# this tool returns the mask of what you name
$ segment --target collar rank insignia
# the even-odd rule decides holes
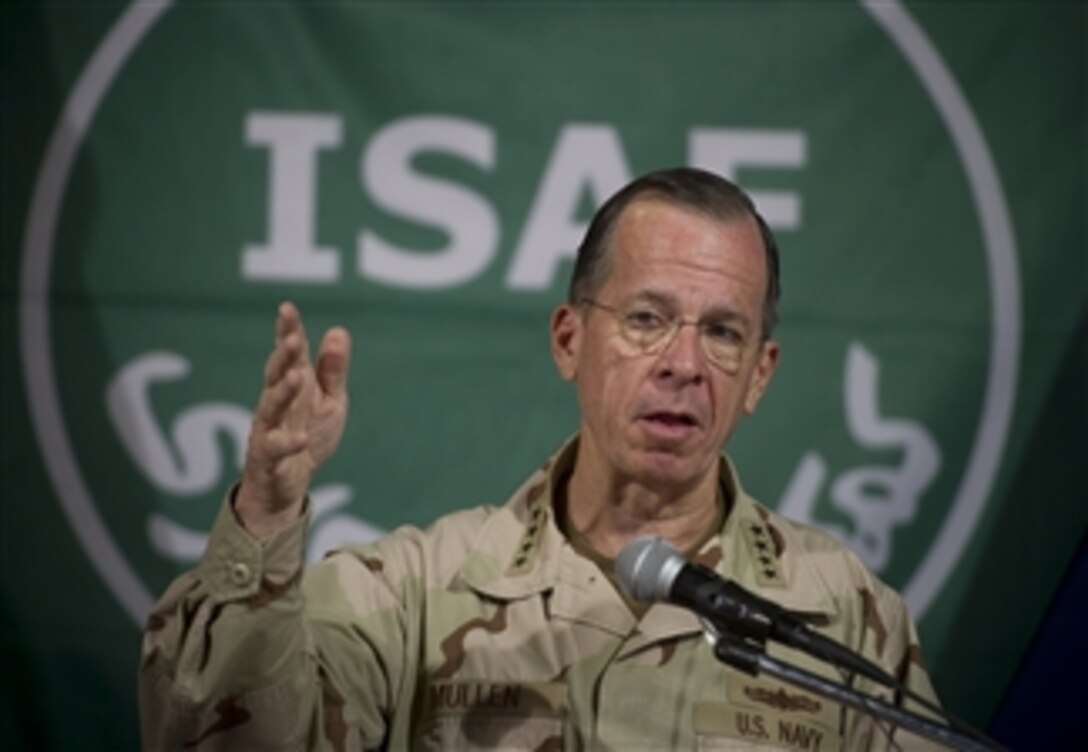
[[[756,582],[762,587],[786,587],[788,583],[781,569],[776,554],[776,547],[773,539],[765,524],[759,521],[749,519],[741,521],[740,528],[746,545]]]
[[[528,507],[529,514],[524,532],[515,550],[513,558],[506,574],[511,577],[527,573],[531,568],[547,522],[547,513],[545,507],[545,494],[538,494],[536,498],[531,501]]]

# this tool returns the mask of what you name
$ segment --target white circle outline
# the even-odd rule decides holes
[[[56,227],[65,188],[80,146],[96,112],[119,70],[154,24],[173,4],[172,0],[134,1],[123,13],[91,57],[72,90],[48,144],[33,191],[24,239],[19,301],[22,363],[30,413],[43,459],[70,525],[98,572],[130,617],[141,625],[153,606],[153,598],[111,537],[82,479],[62,418],[49,342],[48,288]],[[964,166],[986,246],[993,321],[988,374],[980,421],[966,471],[942,530],[903,591],[906,600],[918,620],[927,611],[964,548],[990,494],[1010,423],[1018,373],[1021,304],[1015,243],[1003,190],[984,136],[962,92],[924,32],[896,0],[861,0],[861,5],[893,41],[917,75],[949,131]]]
[[[949,131],[966,170],[970,191],[981,219],[990,285],[992,321],[988,379],[983,397],[982,414],[967,467],[952,506],[940,533],[903,591],[904,598],[918,619],[927,611],[965,547],[990,495],[1009,429],[1016,390],[1021,331],[1021,298],[1014,236],[1000,180],[984,136],[964,96],[936,50],[919,26],[898,3],[863,0],[862,5],[897,45],[921,81]]]
[[[82,479],[63,421],[56,386],[55,371],[50,350],[48,293],[55,232],[65,187],[86,132],[111,82],[146,33],[172,4],[170,0],[149,3],[133,0],[107,34],[80,75],[64,107],[46,149],[41,168],[33,190],[25,236],[20,283],[20,344],[30,413],[43,458],[62,507],[75,534],[97,571],[131,618],[142,625],[153,605],[152,596],[128,563],[101,518]]]

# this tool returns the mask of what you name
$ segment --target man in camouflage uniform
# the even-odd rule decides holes
[[[748,676],[716,662],[695,615],[674,606],[633,603],[616,588],[612,570],[614,555],[637,535],[659,534],[696,561],[799,614],[816,629],[868,657],[920,695],[936,700],[921,662],[915,631],[900,597],[867,572],[855,556],[823,534],[780,517],[749,498],[721,450],[742,416],[753,413],[778,363],[779,346],[772,338],[778,295],[778,257],[773,238],[746,195],[727,181],[700,171],[679,168],[642,177],[611,198],[594,217],[578,255],[568,299],[551,316],[551,350],[561,377],[575,383],[582,415],[579,431],[502,506],[470,509],[442,518],[426,531],[404,528],[374,544],[343,549],[303,572],[303,544],[309,511],[304,495],[313,472],[336,448],[344,427],[350,338],[342,328],[327,332],[312,366],[300,316],[291,304],[281,306],[240,484],[223,507],[199,568],[174,582],[149,617],[140,670],[143,745],[150,749],[630,749],[917,749],[928,745],[824,699],[768,678]],[[771,644],[769,653],[839,682],[844,676],[795,651]],[[855,677],[855,687],[888,698],[879,688]]]

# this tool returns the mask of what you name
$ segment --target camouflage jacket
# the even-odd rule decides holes
[[[576,553],[555,524],[552,484],[574,455],[570,444],[524,483],[504,507],[480,507],[444,516],[425,531],[403,527],[377,543],[342,549],[302,572],[305,518],[261,544],[246,533],[225,503],[200,565],[171,584],[148,618],[140,672],[141,733],[145,749],[245,750],[466,749],[845,749],[926,748],[926,743],[897,732],[894,745],[867,717],[769,678],[748,676],[716,661],[697,618],[684,609],[657,603],[637,619],[598,566]],[[820,631],[864,654],[924,696],[934,698],[909,616],[899,596],[870,575],[856,557],[826,535],[769,512],[744,493],[729,463],[721,459],[723,490],[733,503],[720,535],[705,544],[695,558],[752,591],[805,615]],[[771,645],[768,653],[835,680],[843,677],[796,651]],[[860,679],[857,687],[878,693]]]

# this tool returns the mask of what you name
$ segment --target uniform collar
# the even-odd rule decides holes
[[[486,520],[459,575],[461,582],[482,595],[495,599],[509,601],[549,592],[548,610],[551,617],[579,623],[622,636],[630,634],[637,622],[626,605],[596,564],[576,552],[558,526],[555,503],[557,484],[569,476],[577,452],[578,440],[577,435],[569,440],[538,470],[527,479],[506,504]]]
[[[459,574],[461,582],[483,595],[500,600],[516,600],[551,591],[549,609],[552,616],[588,624],[624,636],[638,630],[629,650],[636,651],[643,645],[703,631],[699,620],[688,610],[666,604],[655,604],[638,622],[594,563],[576,553],[560,530],[555,515],[556,484],[570,474],[579,442],[575,436],[524,482],[507,503],[486,520]],[[732,463],[723,456],[720,461],[720,480],[725,498],[732,501],[721,534],[708,540],[693,558],[752,592],[802,614],[827,619],[836,616],[835,600],[808,555],[803,554],[791,523],[762,506],[744,492]]]
[[[472,551],[459,572],[461,581],[482,594],[502,600],[515,600],[554,588],[561,573],[564,550],[570,547],[557,525],[555,514],[555,485],[573,465],[577,442],[576,437],[567,442],[517,489],[505,505],[487,518],[472,547]]]
[[[818,622],[830,621],[838,617],[836,603],[826,583],[812,564],[811,554],[803,553],[792,523],[762,506],[744,491],[732,463],[724,455],[720,461],[720,480],[725,498],[732,501],[721,534],[707,541],[692,558],[757,595]],[[665,642],[703,632],[704,628],[692,611],[666,604],[657,604],[648,610],[638,625],[638,634],[623,648],[622,657]]]

